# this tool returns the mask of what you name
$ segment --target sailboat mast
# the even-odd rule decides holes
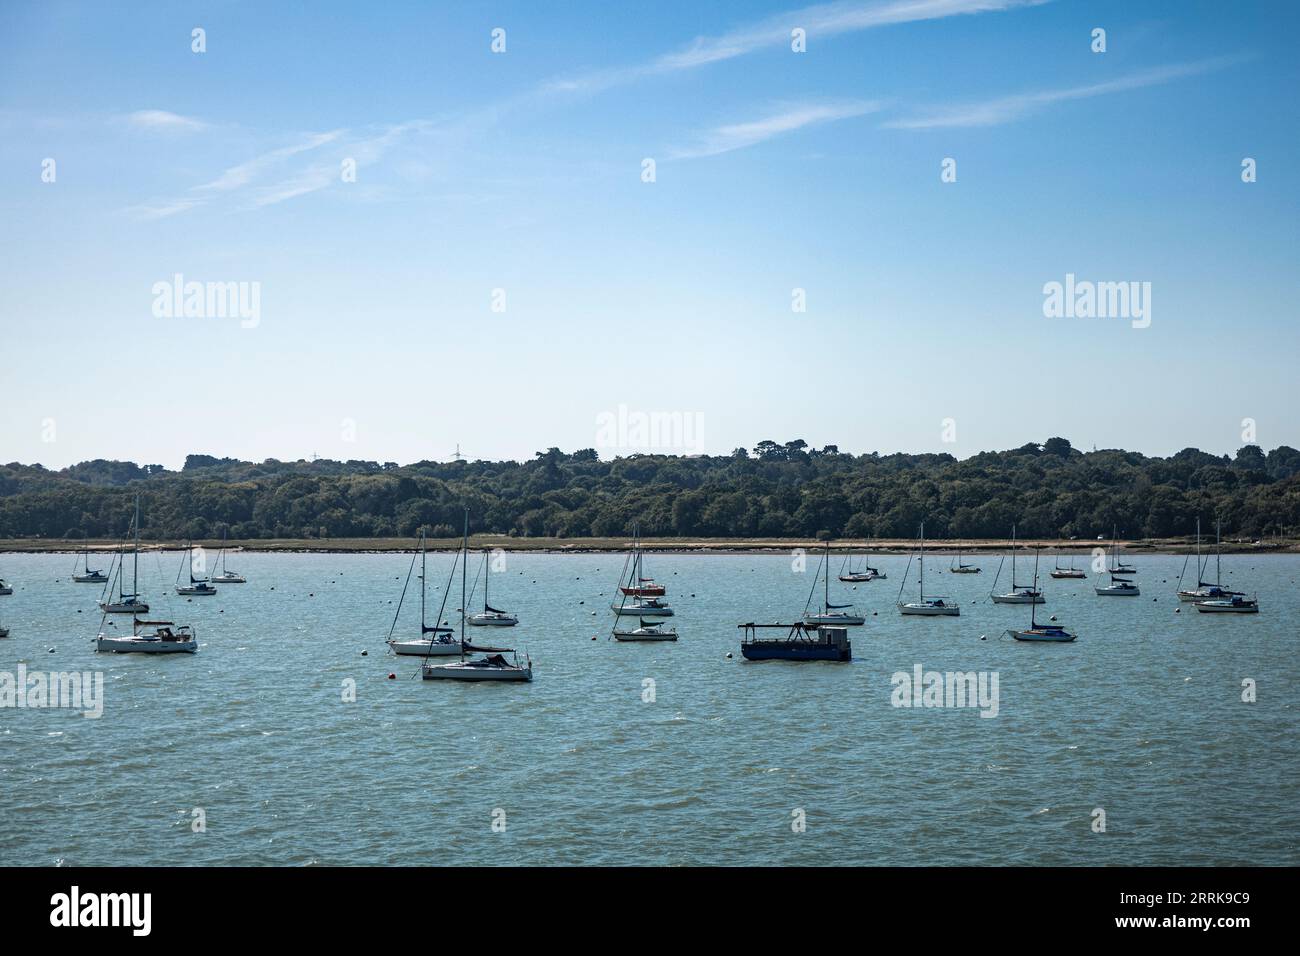
[[[924,523],[922,522],[920,526],[919,547],[919,558],[920,564],[919,583],[920,601],[924,604]]]
[[[1216,520],[1216,586],[1221,586],[1221,566],[1220,562],[1221,552],[1221,517]]]
[[[462,600],[460,630],[462,649],[463,655],[464,647],[465,620],[467,612],[466,605],[466,569],[468,549],[468,508],[465,508],[462,556]]]
[[[135,504],[135,541],[133,561],[133,594],[138,596],[138,555],[140,535],[140,521],[139,496],[137,493]]]
[[[421,537],[421,639],[423,639],[426,617],[426,588],[427,554],[426,533],[422,528]]]
[[[1013,565],[1012,572],[1012,591],[1017,590],[1016,577],[1016,525],[1013,523],[1012,554]]]
[[[826,544],[824,564],[824,612],[829,614],[829,539]]]

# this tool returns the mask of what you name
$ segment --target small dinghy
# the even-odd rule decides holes
[[[741,651],[743,657],[750,661],[772,660],[849,662],[851,658],[851,644],[846,627],[810,627],[804,624],[761,624],[749,623],[737,625],[743,631]],[[759,637],[760,629],[783,629],[787,630],[785,637]]]
[[[611,633],[615,640],[626,642],[675,642],[678,638],[676,630],[657,623],[641,620],[638,627],[629,631],[616,629]]]
[[[145,621],[133,617],[132,636],[111,636],[101,632],[96,639],[96,652],[129,653],[195,653],[198,647],[196,634],[190,625],[177,626],[168,621]],[[154,628],[142,633],[141,628]]]
[[[1235,595],[1230,598],[1224,599],[1196,601],[1192,604],[1198,612],[1207,613],[1259,613],[1257,598],[1247,598],[1241,595]]]
[[[0,579],[0,596],[13,595],[13,588],[5,582],[4,579]]]
[[[927,598],[924,594],[924,525],[922,521],[919,532],[919,592],[917,601],[903,603],[901,599],[910,571],[911,561],[910,557],[900,588],[896,602],[901,615],[912,616],[960,616],[960,606],[942,597],[933,597]]]
[[[1036,621],[1036,604],[1031,604],[1031,619],[1029,628],[1022,630],[1009,629],[1005,632],[1017,641],[1030,642],[1070,642],[1076,640],[1076,634],[1068,630],[1063,626],[1054,623],[1040,624]],[[1036,550],[1033,584],[1036,586],[1038,578],[1038,553]]]

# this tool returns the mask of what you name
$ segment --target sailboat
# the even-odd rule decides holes
[[[116,563],[115,580],[118,586],[118,601],[107,600],[107,592],[102,596],[106,599],[99,602],[100,609],[106,614],[137,614],[148,613],[150,606],[139,597],[138,580],[138,563],[140,528],[140,519],[139,494],[135,500],[135,510],[132,526],[134,532],[133,555],[133,588],[131,593],[124,592],[124,560],[119,546],[119,557]],[[110,584],[106,592],[112,589]]]
[[[393,640],[393,633],[396,627],[415,561],[414,555],[402,593],[386,643],[392,653],[399,655],[428,657],[458,655],[462,653],[460,641],[453,639],[454,631],[451,627],[428,626],[426,622],[426,585],[427,557],[426,534],[422,529],[418,543],[418,552],[421,563],[420,586],[420,638],[407,640]],[[444,607],[446,597],[444,591]]]
[[[655,582],[653,578],[643,576],[643,563],[640,557],[641,553],[639,526],[634,528],[634,552],[638,555],[637,566],[627,584],[623,585],[620,577],[620,590],[624,595],[632,597],[649,598],[662,597],[666,595],[666,587]]]
[[[1054,570],[1050,571],[1050,576],[1054,579],[1081,579],[1086,577],[1086,573],[1082,570],[1074,568],[1074,556],[1072,552],[1069,568],[1061,568],[1059,563],[1060,551],[1058,547]]]
[[[849,549],[838,575],[838,580],[845,583],[862,583],[886,578],[885,574],[867,564],[856,570],[853,565],[853,550]]]
[[[1029,628],[1024,630],[1007,629],[1006,633],[1016,640],[1030,642],[1067,642],[1074,641],[1077,635],[1064,627],[1055,623],[1039,624],[1036,620],[1036,610],[1037,602],[1031,602],[1031,620]],[[1039,553],[1036,548],[1033,586],[1037,586]]]
[[[96,640],[96,652],[131,653],[195,653],[198,648],[196,631],[189,625],[176,626],[171,621],[145,621],[134,615],[131,636],[111,636],[101,631]],[[146,626],[154,629],[142,632]]]
[[[1180,575],[1177,595],[1180,601],[1187,602],[1228,599],[1241,596],[1242,592],[1235,592],[1221,587],[1221,521],[1216,521],[1216,581],[1212,583],[1203,580],[1204,573],[1208,568],[1208,558],[1202,566],[1200,545],[1201,541],[1200,518],[1197,522],[1197,587],[1193,589],[1182,589],[1181,586],[1190,554],[1185,560],[1182,573]]]
[[[1216,521],[1216,583],[1208,586],[1201,582],[1204,595],[1194,599],[1193,606],[1199,613],[1258,613],[1259,609],[1257,595],[1248,599],[1243,592],[1225,589],[1221,585],[1221,521]],[[1183,592],[1179,591],[1179,598],[1183,600]]]
[[[817,581],[815,577],[804,611],[803,622],[804,626],[859,626],[865,624],[865,618],[855,614],[847,613],[846,609],[852,609],[853,604],[830,604],[829,599],[829,565],[830,561],[829,542],[827,542],[825,552],[818,568],[818,576],[824,580],[824,597],[822,609],[819,613],[810,613],[808,608],[811,603]]]
[[[651,622],[641,619],[638,627],[631,630],[618,630],[617,625],[611,635],[615,640],[623,642],[675,642],[678,638],[676,629],[656,622]]]
[[[956,559],[956,564],[950,564],[949,573],[958,573],[962,574],[981,573],[981,567],[973,565],[968,565],[962,562],[962,552],[959,544]]]
[[[434,664],[427,660],[421,664],[421,675],[424,680],[445,680],[530,682],[533,676],[531,661],[526,654],[526,664],[520,665],[515,650],[507,648],[474,648],[466,641],[464,632],[467,616],[464,610],[466,599],[466,567],[468,555],[468,509],[466,509],[463,543],[461,557],[462,587],[462,606],[459,646],[461,657],[460,661],[443,664]],[[482,658],[466,659],[466,655],[477,651],[485,652]],[[503,656],[507,653],[514,655],[512,663]]]
[[[228,570],[226,563],[227,546],[226,548],[227,532],[223,527],[222,546],[218,556],[218,560],[221,571],[211,577],[212,583],[227,584],[238,584],[247,583],[246,578],[236,572]]]
[[[922,521],[919,532],[919,565],[920,569],[919,596],[917,601],[904,603],[900,601],[896,603],[902,615],[934,616],[960,616],[960,606],[942,597],[933,597],[927,598],[924,594],[924,524]],[[899,591],[900,600],[907,581],[907,577],[910,572],[911,558]]]
[[[1106,586],[1094,586],[1095,593],[1099,596],[1140,596],[1140,590],[1138,586],[1131,581],[1120,575],[1131,572],[1118,571],[1114,569],[1126,567],[1121,562],[1113,561],[1114,566],[1109,572],[1111,576],[1111,583]],[[1118,550],[1117,540],[1113,540],[1112,551]]]
[[[193,572],[193,548],[192,541],[187,544],[187,552],[177,576],[176,593],[182,596],[211,596],[217,594],[217,589],[206,579],[195,578]],[[180,583],[182,573],[188,568],[189,574],[189,583],[185,585]]]
[[[643,556],[638,528],[634,528],[634,542],[619,579],[620,603],[610,606],[617,616],[666,617],[675,615],[673,609],[660,598],[667,592],[665,587],[644,576]],[[623,584],[625,574],[627,583]]]
[[[484,581],[484,611],[470,616],[467,622],[473,626],[513,626],[518,624],[518,618],[510,613],[491,607],[488,598],[488,581],[491,575],[488,550],[484,549],[483,577]]]
[[[14,594],[12,586],[8,585],[3,578],[0,578],[0,596],[6,596]]]
[[[1118,560],[1117,535],[1115,527],[1113,525],[1113,548],[1112,557],[1114,566],[1108,569],[1110,574],[1129,575],[1137,573],[1137,568],[1126,565]]]
[[[1002,566],[1001,561],[990,595],[994,603],[1013,604],[1045,604],[1045,599],[1041,591],[1036,588],[1037,576],[1035,576],[1034,586],[1027,588],[1018,586],[1016,579],[1016,527],[1014,524],[1011,549],[1012,565],[1012,576],[1011,591],[1000,594],[996,592],[997,583],[999,579]]]
[[[108,581],[108,577],[104,570],[92,570],[89,565],[90,552],[87,537],[84,552],[84,570],[78,573],[77,568],[81,563],[80,559],[74,563],[74,568],[72,579],[75,583],[96,583],[103,584]]]

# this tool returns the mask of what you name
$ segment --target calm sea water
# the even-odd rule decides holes
[[[520,627],[475,634],[528,648],[536,669],[530,685],[463,685],[420,681],[417,660],[388,656],[384,643],[411,556],[247,554],[230,561],[251,581],[190,602],[170,593],[179,555],[142,556],[142,587],[159,615],[198,626],[200,653],[166,658],[94,654],[99,587],[71,583],[69,555],[0,555],[0,572],[16,589],[1,600],[0,670],[99,670],[105,674],[105,715],[96,721],[67,710],[0,709],[0,865],[249,864],[1300,864],[1300,771],[1297,712],[1300,556],[1225,557],[1225,581],[1260,593],[1259,616],[1199,615],[1173,596],[1182,557],[1137,557],[1141,598],[1097,598],[1089,581],[1045,581],[1049,613],[1081,632],[1074,645],[1027,645],[999,637],[1005,627],[1027,623],[1028,607],[993,605],[987,599],[997,559],[982,555],[983,575],[940,575],[948,559],[936,556],[926,582],[964,605],[959,619],[900,618],[894,606],[906,558],[878,558],[890,580],[831,588],[866,613],[850,665],[743,662],[736,622],[791,620],[803,609],[816,561],[801,575],[781,556],[655,556],[646,569],[668,585],[681,641],[666,646],[609,642],[610,602],[622,555],[512,555],[492,581],[492,603],[519,613]],[[892,706],[891,674],[924,669],[998,672],[1001,712],[990,720],[972,709],[905,709]],[[430,597],[437,608],[453,558],[430,555]],[[398,634],[415,636],[419,610],[409,597]],[[1245,678],[1258,682],[1258,702],[1241,701]],[[194,807],[206,813],[206,833],[191,832]],[[1097,807],[1106,812],[1106,833],[1091,832]],[[356,681],[356,702],[343,700],[348,678]],[[799,809],[807,815],[804,833],[791,828]],[[654,680],[655,701],[643,701],[646,678]],[[505,832],[493,829],[494,812],[504,810]]]

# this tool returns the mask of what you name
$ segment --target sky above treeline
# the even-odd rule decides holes
[[[124,6],[18,0],[0,7],[0,351],[0,459],[58,467],[98,457],[179,466],[191,451],[254,461],[311,457],[405,462],[446,458],[525,459],[546,448],[717,454],[792,437],[850,452],[947,452],[960,457],[1064,434],[1080,449],[1122,447],[1162,456],[1189,446],[1228,455],[1245,443],[1300,446],[1297,321],[1300,188],[1289,171],[1300,144],[1295,48],[1300,7],[1279,3],[873,0],[805,6],[773,2],[349,4],[143,3]]]

